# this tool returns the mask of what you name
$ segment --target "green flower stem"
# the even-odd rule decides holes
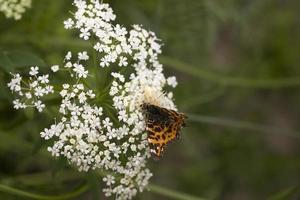
[[[235,77],[227,76],[220,74],[194,66],[185,63],[181,61],[175,59],[171,57],[164,56],[160,56],[160,60],[162,64],[166,65],[175,69],[179,71],[199,78],[205,80],[217,83],[224,86],[229,86],[242,88],[265,89],[277,89],[291,87],[300,87],[300,77],[283,78],[269,79],[252,79],[239,77]],[[89,47],[89,43],[85,41],[77,39],[60,38],[48,37],[43,43],[47,44],[50,48],[53,44],[58,45],[66,46]],[[21,42],[23,41],[16,41],[16,37],[19,40],[23,40],[19,36],[13,35],[9,35],[2,39],[8,42],[12,41],[17,42]],[[25,39],[37,45],[40,44],[36,42],[36,38],[29,38]]]
[[[299,187],[293,186],[295,187],[291,187],[279,192],[275,194],[273,194],[268,198],[266,199],[269,200],[280,200],[293,199],[293,198],[295,194],[299,194]]]
[[[3,192],[18,196],[26,197],[34,199],[46,200],[50,200],[71,199],[83,193],[88,190],[88,185],[84,185],[76,190],[70,193],[60,195],[52,196],[38,194],[29,192],[11,187],[6,185],[0,184],[0,192]]]
[[[1,180],[2,185],[3,184],[10,184],[16,182],[23,184],[21,185],[32,186],[41,185],[46,184],[50,182],[54,179],[59,182],[70,181],[76,180],[82,178],[83,174],[76,171],[68,170],[62,170],[55,173],[54,173],[50,171],[36,173],[30,174],[21,175],[13,177],[6,178]]]
[[[149,190],[154,193],[164,196],[174,199],[181,200],[204,200],[206,199],[197,197],[187,194],[172,190],[161,187],[156,185],[150,184],[148,187]]]
[[[217,83],[224,86],[228,86],[244,88],[251,88],[272,89],[276,89],[290,87],[300,86],[300,77],[285,78],[275,79],[250,79],[238,77],[231,77],[223,75],[194,66],[187,64],[175,59],[169,57],[161,56],[160,61],[165,65],[175,69],[179,71],[201,79]]]
[[[300,139],[300,132],[295,131],[291,130],[282,129],[278,127],[262,125],[246,121],[235,120],[231,119],[206,116],[195,114],[187,114],[188,118],[189,121],[199,123],[203,123],[228,127],[232,127],[234,128],[250,130],[259,132],[263,132],[273,134],[282,134]]]
[[[113,122],[119,125],[120,125],[120,122],[114,114],[115,108],[110,105],[111,104],[104,103],[104,107],[103,108],[111,119],[112,119]]]
[[[34,199],[56,200],[63,199],[69,199],[79,195],[86,191],[87,191],[88,187],[89,186],[85,185],[71,193],[66,194],[57,196],[51,196],[36,194],[25,191],[10,187],[4,184],[0,184],[0,192],[4,192],[19,196],[28,197]],[[15,181],[20,182],[27,185],[38,185],[45,184],[45,182],[49,181],[52,172],[40,172],[42,173],[37,173],[25,175],[7,179],[0,181],[3,183],[12,183]],[[149,184],[148,188],[150,192],[164,196],[174,199],[183,200],[206,200],[203,198],[195,197],[191,195],[176,191],[165,188],[154,184]],[[70,181],[81,177],[79,173],[66,170],[62,170],[64,171],[60,171],[58,176],[60,181]],[[103,171],[97,171],[96,174],[100,176],[104,176],[110,173]]]
[[[233,77],[227,76],[220,74],[194,66],[185,63],[181,61],[175,59],[171,57],[164,56],[160,56],[160,60],[162,64],[166,65],[175,69],[179,71],[199,78],[205,80],[217,83],[224,86],[229,86],[242,88],[265,89],[278,89],[290,87],[300,87],[300,77],[283,78],[269,79],[253,79],[238,77]],[[73,47],[71,46],[89,47],[89,43],[78,39],[58,38],[50,37],[44,41],[50,48],[53,44],[57,45],[68,46]],[[12,41],[16,42],[16,38],[21,40],[23,39],[15,35],[10,35],[2,39],[8,42]],[[40,44],[36,42],[36,38],[26,39],[31,41],[29,42],[35,43],[38,45]]]
[[[217,99],[223,95],[225,95],[224,94],[226,90],[224,87],[220,87],[215,89],[210,92],[204,93],[202,93],[196,96],[185,100],[180,107],[183,111],[187,111],[190,110],[195,107],[200,105],[201,104],[208,103],[213,101]]]

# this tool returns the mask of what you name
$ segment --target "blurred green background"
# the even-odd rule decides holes
[[[113,0],[104,2],[109,2],[117,15],[117,22],[128,27],[132,24],[143,24],[145,28],[153,30],[164,43],[161,61],[165,66],[165,74],[177,76],[179,84],[175,91],[175,97],[179,110],[188,114],[188,127],[183,130],[180,139],[168,147],[163,158],[158,162],[150,161],[149,167],[155,175],[150,182],[160,187],[152,192],[147,191],[138,195],[136,199],[174,199],[161,194],[166,187],[173,194],[180,192],[204,199],[244,200],[260,199],[300,199],[300,125],[299,121],[300,109],[300,13],[300,1],[295,0],[152,0]],[[20,21],[6,19],[2,13],[0,17],[0,185],[0,199],[24,199],[25,197],[13,195],[16,191],[7,192],[3,185],[38,194],[56,195],[68,193],[72,195],[81,194],[71,199],[105,199],[101,191],[101,176],[95,176],[94,172],[86,173],[78,173],[63,159],[53,159],[46,150],[48,144],[40,139],[39,132],[53,121],[49,113],[41,114],[32,111],[20,112],[12,109],[12,96],[5,85],[10,78],[9,71],[28,71],[28,66],[35,65],[45,67],[61,62],[66,52],[70,50],[81,51],[88,45],[77,38],[75,31],[68,31],[63,28],[63,21],[70,16],[72,0],[33,0],[32,8],[28,10]],[[88,184],[89,190],[85,188],[84,184]]]

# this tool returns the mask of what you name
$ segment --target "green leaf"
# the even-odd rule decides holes
[[[1,50],[0,53],[0,69],[3,69],[6,73],[12,72],[17,68],[35,66],[43,67],[46,65],[44,61],[39,57],[35,54],[31,52],[27,51],[15,50],[9,51]]]
[[[27,197],[33,199],[53,200],[70,199],[75,199],[73,198],[83,193],[88,190],[88,185],[84,185],[76,190],[72,192],[65,194],[53,196],[37,194],[26,191],[25,191],[11,187],[6,185],[0,184],[0,191],[14,195],[18,196]]]

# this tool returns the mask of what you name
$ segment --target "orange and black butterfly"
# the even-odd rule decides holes
[[[156,158],[160,158],[167,144],[174,140],[178,138],[180,133],[181,128],[185,126],[185,119],[188,117],[184,114],[170,109],[168,109],[151,104],[147,103],[142,103],[141,107],[145,114],[146,122],[146,130],[148,134],[148,140],[150,148],[151,154],[153,156]]]

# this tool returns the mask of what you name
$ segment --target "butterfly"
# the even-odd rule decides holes
[[[155,158],[159,159],[162,155],[167,144],[178,138],[180,133],[181,128],[185,126],[185,119],[188,117],[184,114],[170,109],[168,109],[151,104],[147,103],[142,103],[141,107],[145,114],[146,122],[146,130],[148,134],[148,141],[150,148],[151,155]]]

